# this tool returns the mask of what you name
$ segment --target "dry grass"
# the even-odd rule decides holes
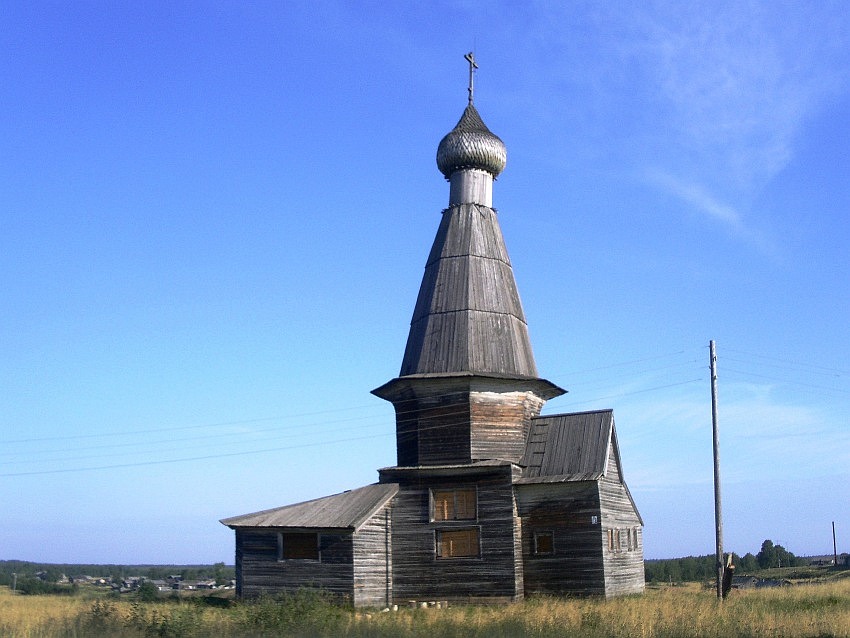
[[[298,607],[294,613],[280,613],[281,604],[270,602],[219,609],[187,603],[159,603],[145,604],[80,597],[18,596],[0,587],[0,636],[35,638],[51,638],[61,636],[304,636],[308,635],[382,637],[386,636],[499,638],[511,636],[601,638],[649,637],[654,638],[728,638],[773,637],[850,638],[850,578],[833,583],[735,592],[720,605],[711,592],[697,586],[649,589],[645,595],[608,600],[536,598],[517,605],[485,607],[456,607],[445,610],[403,609],[394,613],[351,613],[316,605]]]
[[[371,622],[382,626],[380,635],[501,637],[506,636],[534,636],[542,638],[561,636],[621,638],[684,638],[777,637],[850,638],[850,582],[736,592],[720,605],[712,593],[696,585],[691,586],[648,590],[645,595],[608,600],[541,598],[532,599],[523,604],[503,607],[456,608],[444,613],[431,611],[400,618],[373,617]],[[392,627],[404,630],[394,634]]]

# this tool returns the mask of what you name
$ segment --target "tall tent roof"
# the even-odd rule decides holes
[[[414,312],[400,375],[465,373],[525,378],[537,378],[537,373],[525,318],[507,251],[494,209],[477,204],[460,204],[445,210],[427,263]]]

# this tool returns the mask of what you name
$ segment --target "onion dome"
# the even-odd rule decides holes
[[[494,179],[501,173],[506,164],[506,148],[502,140],[491,132],[483,122],[474,105],[469,103],[457,125],[440,142],[437,152],[437,165],[442,174],[449,179],[454,172],[460,169],[471,168],[480,169],[490,173]]]

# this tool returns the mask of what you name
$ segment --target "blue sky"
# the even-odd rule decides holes
[[[233,562],[233,535],[217,519],[339,492],[376,481],[376,468],[395,464],[393,407],[368,392],[397,375],[423,267],[449,192],[434,162],[438,140],[455,125],[466,103],[466,51],[477,52],[476,104],[485,122],[508,146],[508,164],[493,193],[524,305],[540,374],[570,391],[545,406],[546,414],[614,407],[626,478],[644,519],[647,558],[712,553],[714,548],[708,342],[717,342],[726,549],[754,554],[768,537],[798,554],[832,552],[831,521],[836,523],[840,551],[850,551],[850,354],[848,252],[850,244],[850,10],[844,2],[567,3],[205,2],[12,2],[0,22],[0,336],[0,558],[53,562],[152,563]]]

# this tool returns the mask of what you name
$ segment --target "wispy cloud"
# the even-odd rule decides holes
[[[648,168],[645,173],[645,178],[649,183],[674,196],[687,205],[688,209],[703,215],[725,227],[731,237],[745,241],[763,253],[768,254],[774,252],[774,248],[761,231],[751,227],[745,221],[745,216],[734,207],[720,201],[702,185],[677,178],[665,171],[657,168]]]
[[[698,210],[713,219],[722,223],[735,233],[740,234],[745,230],[740,213],[732,207],[718,201],[700,185],[683,182],[664,171],[657,169],[649,169],[646,174],[649,180],[675,196],[692,205]]]
[[[841,51],[847,43],[847,20],[837,17],[847,13],[838,7],[798,7],[792,4],[753,2],[678,4],[660,2],[638,11],[635,51],[655,85],[671,129],[668,136],[674,147],[649,175],[649,182],[724,225],[734,238],[748,242],[764,252],[773,252],[763,233],[749,218],[750,206],[761,190],[793,161],[795,145],[805,124],[820,111],[826,99],[846,84],[847,72]]]
[[[843,2],[796,3],[753,0],[680,2],[653,0],[628,6],[616,3],[584,11],[587,30],[576,36],[583,48],[564,40],[562,44],[572,57],[554,76],[571,78],[582,91],[582,103],[591,102],[594,112],[621,118],[627,112],[626,123],[609,121],[609,128],[622,135],[620,163],[629,159],[643,171],[648,164],[655,169],[648,182],[722,224],[736,238],[771,252],[765,236],[772,234],[769,228],[759,228],[753,206],[766,186],[790,165],[806,125],[821,112],[832,96],[846,90],[850,76],[850,16]],[[582,9],[560,8],[551,24],[569,23]]]
[[[758,188],[782,170],[793,157],[795,139],[802,125],[820,109],[824,99],[845,82],[847,73],[843,64],[836,64],[833,48],[840,45],[841,37],[829,38],[824,34],[835,33],[836,12],[773,3],[751,2],[714,2],[701,5],[656,3],[642,13],[637,23],[641,60],[646,65],[662,99],[668,104],[670,120],[680,143],[698,156],[723,160],[724,176],[735,181],[740,188]]]
[[[777,388],[769,385],[742,383],[724,383],[720,399],[721,464],[725,481],[786,480],[845,472],[850,462],[850,433],[829,409],[796,403],[785,398],[776,398]],[[636,487],[651,489],[663,487],[672,478],[694,484],[711,482],[711,422],[710,403],[706,392],[699,393],[693,389],[673,395],[624,402],[617,407],[624,450],[635,461],[627,479]]]

